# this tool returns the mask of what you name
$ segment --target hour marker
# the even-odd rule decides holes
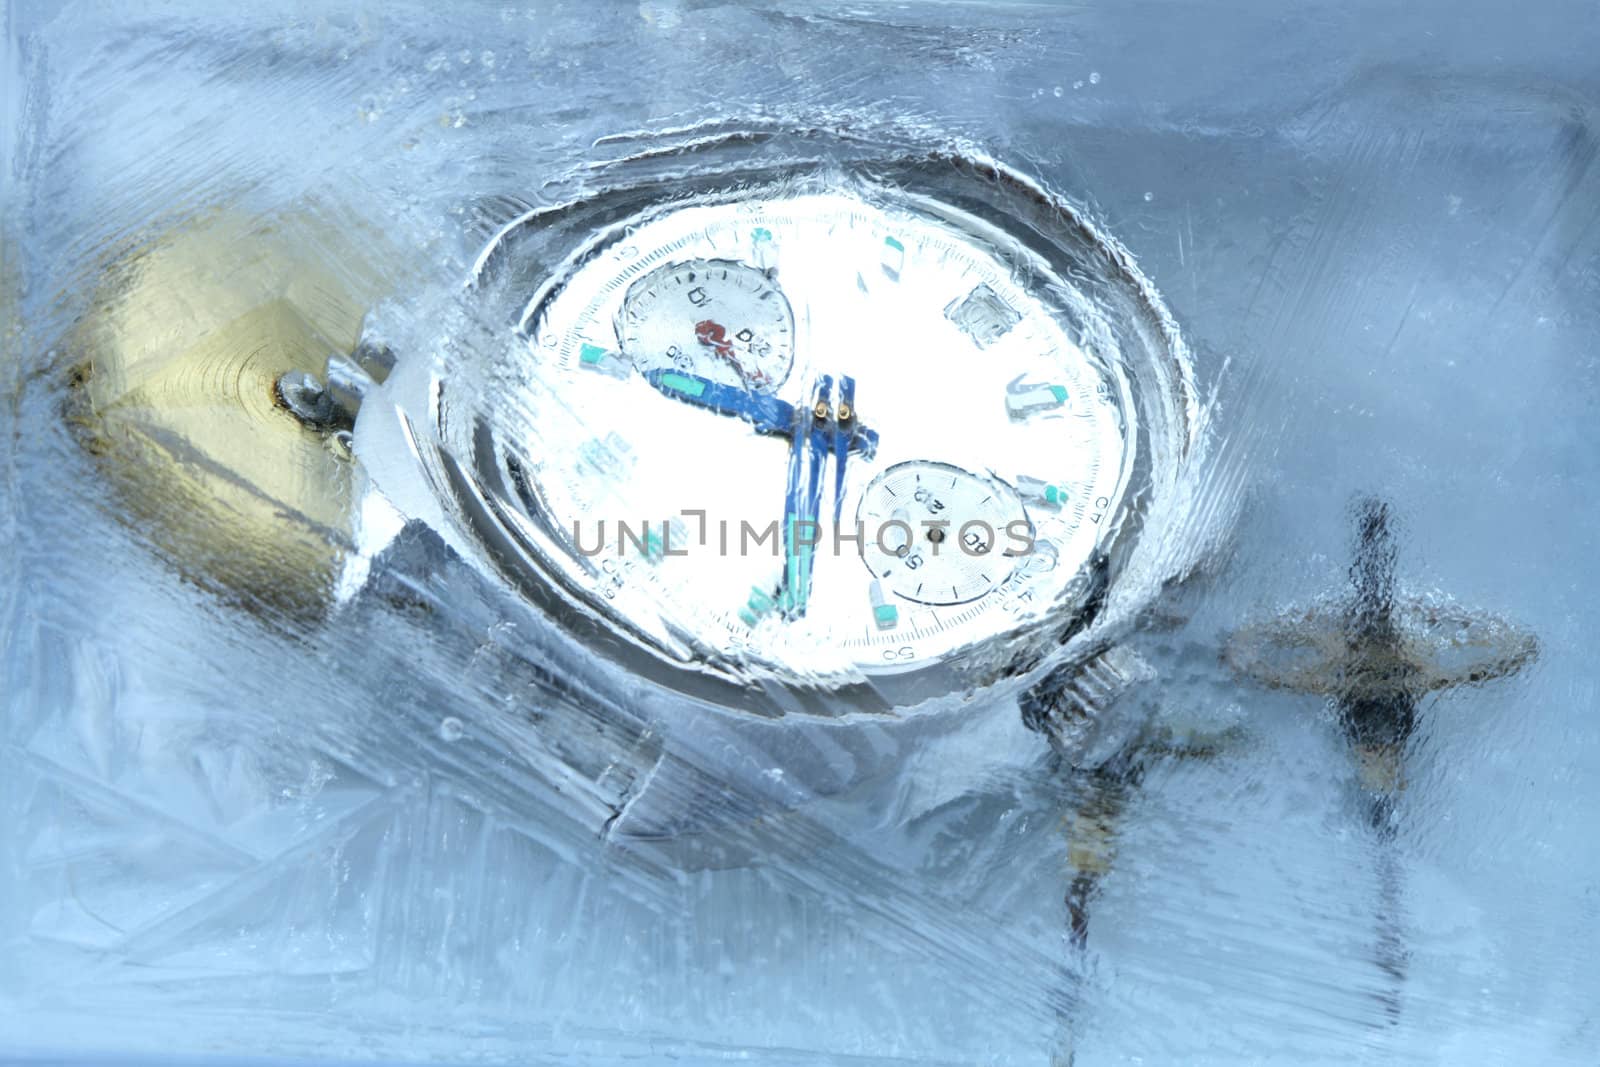
[[[906,256],[905,246],[893,236],[889,236],[884,239],[885,248],[881,265],[884,273],[891,281],[899,282]]]
[[[629,445],[617,432],[611,431],[604,439],[596,438],[589,440],[579,447],[578,456],[580,463],[600,477],[611,478],[622,478],[634,466],[635,460]]]
[[[751,262],[759,270],[766,272],[772,269],[775,256],[775,244],[771,230],[765,227],[756,227],[751,232]]]
[[[1017,489],[1025,500],[1053,509],[1058,509],[1066,503],[1069,495],[1064,487],[1027,476],[1018,476],[1016,483]]]
[[[1017,312],[986,284],[980,284],[959,300],[953,301],[945,309],[946,317],[970,337],[978,347],[983,348],[993,344],[1021,320],[1021,315]]]
[[[1014,420],[1021,420],[1038,413],[1058,409],[1066,404],[1069,394],[1065,385],[1025,381],[1026,374],[1022,374],[1007,384],[1005,402],[1008,416]]]
[[[748,626],[753,627],[777,606],[776,599],[761,589],[753,586],[745,605],[739,609],[738,615]]]
[[[631,365],[616,354],[601,346],[586,341],[579,346],[579,367],[618,377],[628,377],[632,370]]]
[[[869,592],[875,624],[879,630],[891,630],[898,624],[898,609],[896,605],[887,602],[880,582],[875,580],[871,583]]]

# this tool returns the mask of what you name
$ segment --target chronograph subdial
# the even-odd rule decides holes
[[[1022,501],[1013,488],[995,478],[979,475],[949,464],[931,461],[908,461],[890,467],[866,486],[856,514],[863,527],[861,557],[881,589],[909,601],[931,605],[952,605],[979,599],[1009,578],[1018,559],[1032,544],[1032,528]]]
[[[631,284],[618,314],[617,334],[624,353],[640,371],[673,370],[719,383],[766,392],[774,391],[788,375],[794,359],[794,319],[790,304],[769,273],[748,264],[722,259],[697,259],[664,264]]]

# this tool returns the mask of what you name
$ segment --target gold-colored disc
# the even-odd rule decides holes
[[[322,609],[350,545],[351,472],[348,460],[324,433],[303,426],[276,402],[275,381],[287,370],[323,375],[328,355],[353,349],[365,310],[393,284],[375,255],[373,235],[320,209],[264,221],[217,214],[163,235],[113,267],[71,343],[74,356],[72,418],[80,440],[97,458],[112,495],[108,501],[187,577],[263,608],[301,616]]]

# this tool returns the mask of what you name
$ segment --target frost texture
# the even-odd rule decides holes
[[[4,282],[6,465],[1,485],[0,1053],[232,1054],[430,1061],[875,1062],[1593,1062],[1599,1039],[1600,865],[1590,813],[1600,798],[1600,727],[1594,714],[1595,336],[1600,335],[1600,187],[1592,7],[1539,4],[1467,19],[1452,6],[1331,5],[1300,20],[1249,7],[647,3],[443,9],[419,5],[110,8],[21,2],[7,12]],[[734,818],[683,858],[603,843],[559,784],[529,773],[505,680],[541,666],[521,636],[444,589],[396,590],[371,629],[331,627],[305,612],[344,533],[303,515],[302,539],[270,560],[195,535],[212,506],[247,529],[258,484],[218,503],[190,452],[159,485],[117,480],[73,428],[73,369],[117,304],[106,278],[174,226],[233,226],[307,250],[330,277],[285,279],[331,349],[349,317],[314,294],[454,283],[470,263],[470,202],[510,194],[539,202],[543,182],[601,135],[751,113],[903,121],[970,138],[1094,210],[1162,289],[1200,355],[1219,441],[1204,500],[1250,502],[1200,574],[1165,600],[1133,643],[1157,676],[1130,698],[1153,722],[1141,755],[1090,774],[1060,768],[1008,701],[984,697],[911,729],[854,736],[839,759],[880,762],[852,788],[760,824]],[[1219,661],[1227,634],[1346,581],[1349,499],[1380,492],[1400,515],[1400,580],[1512,618],[1539,636],[1541,660],[1515,677],[1424,699],[1390,833],[1369,832],[1354,759],[1321,699],[1235,680]],[[406,627],[453,627],[465,644],[426,651]],[[223,239],[237,275],[250,277],[249,240]],[[682,787],[691,801],[717,794],[715,778]]]

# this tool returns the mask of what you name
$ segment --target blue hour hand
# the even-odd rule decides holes
[[[659,369],[642,373],[646,380],[658,391],[667,396],[718,414],[736,416],[749,423],[759,433],[790,437],[803,422],[809,424],[811,412],[798,412],[793,405],[768,394],[746,390],[675,370]],[[871,457],[877,448],[878,436],[876,432],[853,420],[846,444],[849,451]]]
[[[754,392],[674,370],[657,369],[643,373],[646,380],[660,392],[679,400],[720,414],[736,416],[751,424],[758,433],[788,435],[795,431],[796,413],[793,405],[768,394]]]

